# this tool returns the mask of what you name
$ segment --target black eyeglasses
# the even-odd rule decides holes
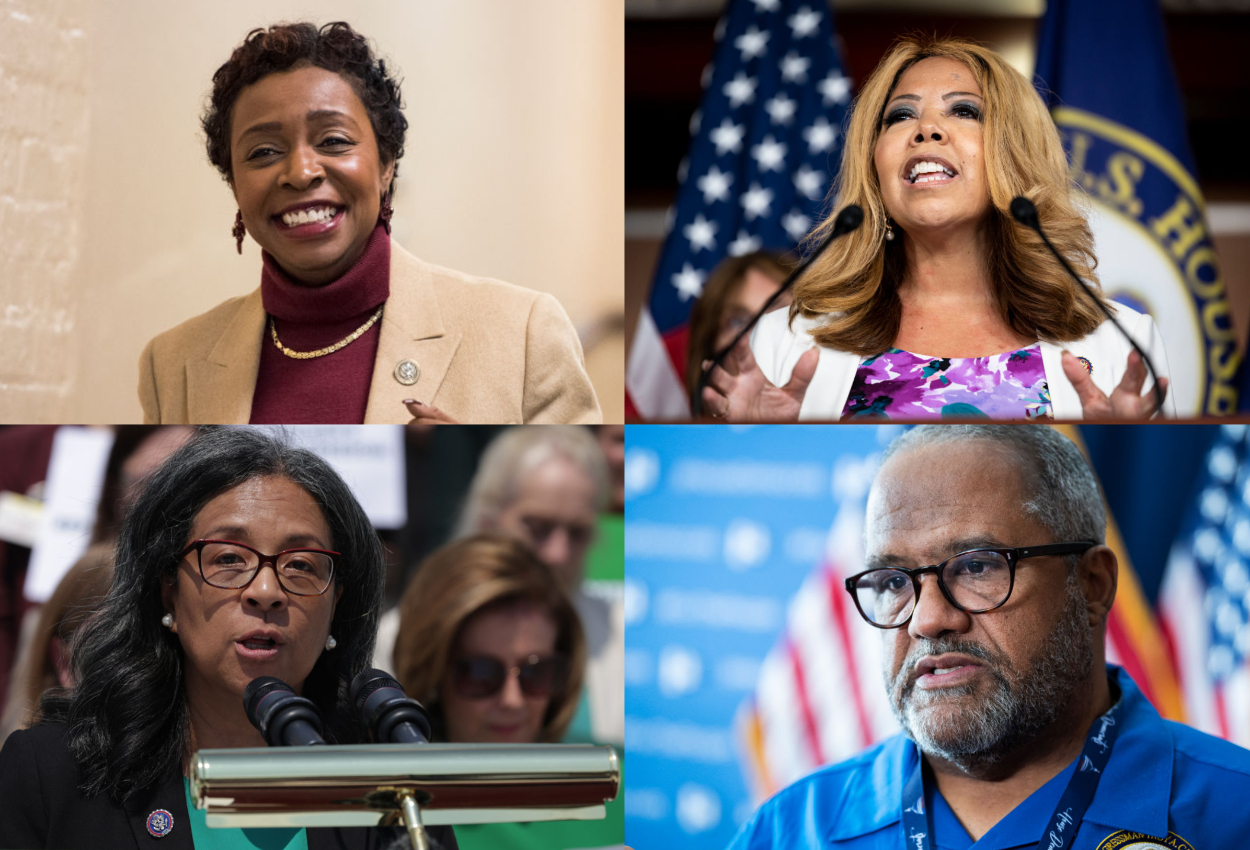
[[[452,665],[452,684],[461,696],[472,699],[479,699],[493,696],[501,690],[509,676],[516,674],[522,693],[532,697],[549,697],[562,691],[567,683],[568,675],[568,663],[566,658],[559,655],[543,656],[531,655],[521,664],[509,667],[499,660],[488,656],[463,657]]]
[[[319,596],[329,588],[334,573],[335,559],[341,553],[315,549],[295,549],[285,550],[274,555],[266,555],[246,545],[233,541],[201,539],[193,542],[180,553],[180,559],[195,549],[202,578],[209,585],[225,589],[240,589],[246,587],[254,580],[263,564],[272,564],[280,586],[289,593],[301,596]]]
[[[941,593],[956,609],[975,614],[987,612],[1005,604],[1014,586],[1014,573],[1017,562],[1025,558],[1071,554],[1083,552],[1096,545],[1092,542],[1074,542],[1019,548],[987,548],[962,552],[936,565],[913,568],[879,568],[866,571],[846,579],[845,584],[863,618],[876,628],[889,629],[902,627],[910,620],[920,593],[920,577],[926,573],[935,573]]]

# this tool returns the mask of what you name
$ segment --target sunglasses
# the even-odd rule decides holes
[[[568,680],[568,660],[560,655],[543,656],[531,655],[521,664],[509,667],[496,658],[485,656],[465,657],[452,664],[452,684],[461,696],[472,699],[480,699],[490,697],[498,693],[511,675],[515,674],[520,688],[525,695],[532,697],[549,697],[562,691]]]

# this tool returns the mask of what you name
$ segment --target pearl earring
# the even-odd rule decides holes
[[[333,650],[337,645],[337,641],[331,634],[327,639],[325,643],[325,650]]]
[[[173,624],[174,622],[172,614],[166,613],[161,620],[161,624],[168,629],[172,629]]]
[[[896,238],[890,222],[887,218],[886,227],[885,240],[892,241]]]

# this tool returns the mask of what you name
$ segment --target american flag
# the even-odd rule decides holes
[[[713,64],[705,70],[703,99],[691,122],[691,146],[679,174],[679,189],[648,303],[639,320],[627,372],[627,386],[632,412],[643,418],[686,419],[691,413],[683,385],[688,317],[709,273],[721,260],[764,248],[790,250],[817,223],[825,209],[825,197],[839,162],[843,121],[852,92],[834,44],[832,13],[827,0],[731,0],[716,29],[717,46]]]
[[[1197,497],[1169,559],[1159,597],[1160,617],[1173,651],[1189,723],[1203,731],[1228,739],[1244,747],[1250,746],[1250,670],[1246,669],[1250,646],[1250,470],[1246,462],[1250,446],[1250,432],[1245,424],[1224,426],[1209,454]]]
[[[823,562],[803,583],[789,606],[785,632],[763,661],[755,692],[738,713],[736,724],[744,771],[755,802],[761,801],[822,765],[845,760],[900,729],[889,706],[882,678],[882,643],[879,631],[864,623],[844,585],[845,578],[863,570],[863,522],[867,486],[859,493],[844,497],[830,533]]]

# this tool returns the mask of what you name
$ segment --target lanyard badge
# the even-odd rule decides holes
[[[1084,814],[1093,798],[1099,780],[1108,761],[1117,732],[1116,712],[1118,703],[1093,722],[1080,757],[1078,765],[1049,821],[1047,829],[1038,845],[1039,850],[1065,850],[1070,847]],[[925,804],[923,772],[923,758],[918,755],[916,766],[904,786],[902,819],[908,847],[912,850],[932,850],[932,817]]]

